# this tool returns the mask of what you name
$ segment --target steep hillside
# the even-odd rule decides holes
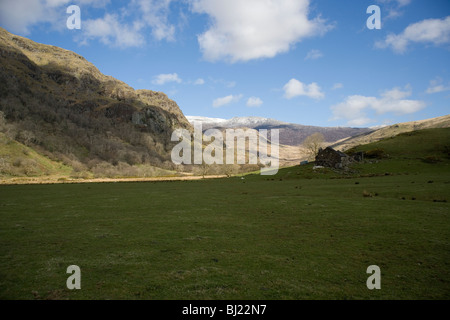
[[[0,28],[0,109],[2,121],[0,129],[9,139],[22,143],[57,161],[62,161],[80,171],[91,171],[97,167],[117,166],[121,163],[133,166],[145,165],[163,167],[171,170],[170,152],[172,148],[170,137],[175,128],[192,128],[175,102],[169,99],[164,93],[147,90],[135,90],[121,81],[102,74],[96,67],[78,54],[56,47],[36,43],[28,39],[14,35]]]
[[[333,148],[343,151],[357,146],[367,144],[398,135],[398,134],[420,130],[434,128],[446,128],[450,127],[450,114],[445,116],[429,119],[418,121],[402,123],[384,127],[376,130],[372,132],[341,140],[332,145]]]

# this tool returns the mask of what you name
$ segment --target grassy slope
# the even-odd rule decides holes
[[[449,159],[435,150],[430,141],[444,145],[449,142],[449,129],[437,129],[380,142],[367,148],[383,147],[390,155],[390,159],[358,165],[359,173],[344,175],[329,171],[314,171],[310,165],[283,169],[274,177],[250,175],[244,179],[236,178],[191,182],[24,186],[0,186],[0,298],[98,299],[372,299],[450,299],[450,255],[449,202],[450,186]],[[77,291],[66,290],[66,268],[72,264],[80,265],[82,274],[82,289]],[[366,288],[367,267],[374,264],[380,266],[382,274],[382,290],[371,291]],[[441,158],[441,162],[430,164],[420,160],[432,153]],[[375,196],[363,197],[365,191]]]
[[[50,175],[61,176],[67,176],[72,172],[72,168],[61,163],[52,160],[40,154],[33,149],[14,140],[9,139],[4,134],[0,132],[0,157],[3,161],[0,173],[0,178],[8,178],[16,176],[46,176]]]
[[[450,115],[440,117],[418,121],[409,122],[401,123],[381,128],[371,133],[365,134],[358,136],[344,139],[332,145],[335,149],[340,150],[346,150],[360,145],[364,145],[384,139],[396,136],[400,134],[414,131],[418,130],[422,130],[436,128],[446,128],[450,127]]]
[[[0,132],[0,184],[25,183],[45,183],[72,182],[83,181],[87,179],[94,179],[95,175],[90,172],[85,171],[77,174],[73,168],[61,162],[55,161],[43,155],[36,150],[8,137],[3,133]],[[161,177],[176,176],[177,172],[147,165],[139,165],[134,167],[143,172],[148,172],[150,176]],[[113,178],[121,179],[121,176],[114,177]]]

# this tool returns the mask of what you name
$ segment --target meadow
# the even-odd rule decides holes
[[[328,169],[314,170],[312,164],[281,169],[276,176],[248,175],[241,177],[194,181],[28,185],[0,185],[0,299],[163,299],[167,300],[242,299],[294,300],[303,299],[450,299],[450,173],[448,152],[450,129],[433,129],[400,136],[373,144],[359,147],[356,151],[384,150],[379,157],[356,164],[347,172],[338,172]],[[367,269],[372,264],[381,268],[381,290],[369,290],[366,285]],[[66,268],[77,264],[81,270],[81,290],[68,290]]]

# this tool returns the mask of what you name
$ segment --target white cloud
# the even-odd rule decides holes
[[[212,83],[221,85],[226,87],[227,88],[234,88],[236,85],[237,84],[236,81],[229,81],[224,79],[220,79],[210,78],[209,79]]]
[[[410,25],[400,34],[389,34],[384,41],[378,42],[375,45],[380,48],[384,48],[391,47],[394,52],[399,53],[404,53],[410,43],[418,43],[438,45],[446,44],[450,44],[450,16],[442,19],[427,19]]]
[[[388,12],[386,13],[388,14],[384,13],[384,18],[382,19],[391,19],[399,17],[403,15],[402,8],[410,4],[412,0],[379,0],[376,2],[384,4],[383,5],[383,12]]]
[[[41,22],[47,22],[49,18],[45,13],[42,1],[30,0],[24,0],[22,1],[0,1],[0,20],[5,28],[12,32],[22,34],[29,34],[29,27],[34,24]]]
[[[173,0],[134,0],[137,4],[142,15],[139,22],[152,28],[152,34],[156,40],[160,40],[175,41],[175,26],[169,22],[168,17],[170,13],[170,6]]]
[[[296,79],[292,79],[282,88],[285,92],[285,98],[290,99],[299,96],[306,96],[315,99],[319,99],[324,98],[324,94],[319,86],[314,82],[308,85],[306,85]]]
[[[121,17],[116,14],[107,14],[102,18],[84,21],[82,23],[82,30],[85,37],[81,43],[85,43],[89,40],[97,38],[103,43],[110,46],[124,48],[142,46],[146,41],[146,36],[147,28],[151,28],[151,33],[154,39],[158,41],[164,40],[169,41],[174,41],[175,37],[175,26],[170,23],[168,17],[170,13],[170,6],[173,0],[133,0],[125,7],[120,9]],[[122,22],[125,18],[133,21],[129,24]]]
[[[426,107],[426,103],[422,101],[404,99],[410,96],[413,93],[408,85],[403,90],[396,88],[383,92],[379,98],[375,97],[356,95],[348,96],[345,101],[331,107],[334,116],[333,120],[346,119],[349,125],[363,125],[369,123],[370,119],[367,117],[366,112],[371,110],[376,112],[378,114],[392,113],[400,115],[414,113]]]
[[[235,95],[231,95],[224,97],[215,99],[213,102],[213,106],[214,108],[218,108],[220,107],[228,104],[237,102],[242,99],[243,95],[241,93],[240,95],[233,96]]]
[[[225,60],[232,62],[245,61],[262,58],[270,58],[287,51],[295,44],[308,37],[323,34],[331,28],[321,18],[309,19],[308,15],[309,7],[309,0],[279,0],[275,1],[247,0],[191,0],[193,12],[204,13],[210,16],[211,21],[210,28],[197,38],[202,52],[205,59],[210,61]]]
[[[447,91],[449,91],[450,89],[450,85],[446,86],[443,84],[442,83],[442,79],[438,78],[437,79],[430,81],[430,84],[426,91],[426,93],[431,94]]]
[[[22,0],[6,1],[2,0],[0,3],[0,19],[2,26],[11,32],[26,35],[30,33],[30,28],[35,25],[41,23],[50,23],[55,29],[62,29],[66,27],[66,21],[68,16],[63,8],[72,4],[95,7],[100,7],[105,5],[110,0],[72,0]]]
[[[44,2],[46,6],[51,7],[68,6],[74,4],[79,5],[83,5],[83,6],[87,5],[98,8],[103,7],[111,1],[109,0],[45,0]],[[20,1],[25,1],[23,0],[17,0]]]
[[[169,82],[173,82],[180,83],[182,82],[182,79],[180,79],[177,73],[173,73],[171,74],[161,74],[155,77],[155,79],[151,82],[154,84],[159,85],[163,85]]]
[[[205,84],[205,80],[201,78],[197,79],[194,83],[194,85],[201,85]]]
[[[0,1],[0,19],[2,26],[12,32],[26,35],[30,33],[30,28],[40,23],[49,23],[53,28],[61,30],[66,28],[67,15],[64,8],[72,4],[80,5],[82,12],[81,34],[76,37],[80,43],[85,44],[90,40],[97,39],[106,45],[123,48],[140,46],[145,43],[146,33],[150,33],[158,41],[164,40],[172,42],[175,38],[175,26],[169,22],[170,6],[174,0],[133,0],[115,12],[106,14],[102,17],[91,19],[84,19],[87,10],[92,7],[97,8],[105,7],[111,0],[15,0],[13,1]],[[133,21],[128,23],[123,21]]]
[[[84,21],[82,23],[83,37],[84,35],[83,43],[87,43],[87,40],[98,38],[103,44],[121,48],[130,47],[137,47],[142,46],[145,42],[143,35],[139,34],[140,28],[137,24],[129,25],[121,23],[117,15],[106,14],[104,18],[92,19]]]
[[[308,52],[305,58],[305,60],[313,60],[318,59],[324,56],[322,52],[319,50],[313,49]]]
[[[356,118],[348,121],[347,124],[348,126],[353,127],[362,127],[372,122],[373,122],[373,120],[369,118],[363,117],[359,118]]]
[[[229,81],[224,83],[227,88],[234,88],[236,86],[236,82],[234,81]]]
[[[335,83],[332,88],[332,90],[335,90],[343,88],[345,86],[341,83]]]
[[[401,6],[405,6],[410,4],[411,2],[411,0],[396,0],[399,5]]]
[[[249,107],[258,107],[262,105],[263,103],[263,101],[258,97],[250,97],[248,100],[246,105]]]

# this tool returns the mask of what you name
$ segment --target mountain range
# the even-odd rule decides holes
[[[315,133],[322,133],[327,143],[332,143],[342,139],[360,135],[374,131],[374,129],[368,128],[331,127],[327,127],[311,126],[284,122],[274,119],[259,117],[235,117],[231,119],[210,118],[199,116],[186,116],[187,120],[192,124],[195,122],[201,122],[204,130],[215,128],[245,128],[258,130],[261,129],[278,129],[280,136],[280,144],[291,146],[300,146],[307,137]]]

